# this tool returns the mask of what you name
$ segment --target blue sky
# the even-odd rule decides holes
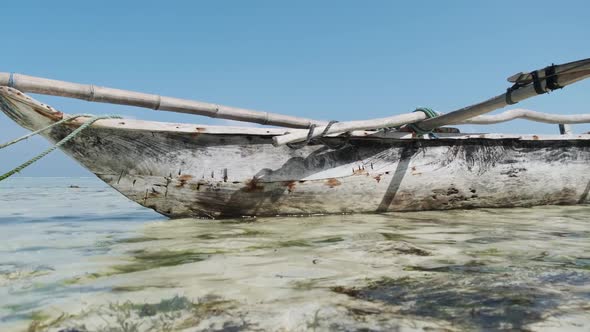
[[[5,1],[0,6],[0,19],[3,23],[0,70],[85,83],[90,83],[314,118],[345,120],[372,118],[407,112],[423,105],[445,113],[502,93],[509,85],[505,79],[514,73],[590,57],[588,1],[538,1],[141,1]],[[152,120],[209,124],[224,122],[201,117],[42,96],[34,97],[68,113],[118,114]],[[582,82],[569,88],[520,103],[519,107],[562,114],[588,112],[590,82]],[[84,176],[90,174],[60,152],[56,152],[23,172],[22,176]],[[0,152],[0,174],[49,146],[43,139],[34,139]],[[558,133],[555,126],[516,121],[505,125],[462,128],[476,131],[538,133]],[[0,143],[26,133],[0,114]],[[590,126],[575,126],[578,132],[590,130]]]

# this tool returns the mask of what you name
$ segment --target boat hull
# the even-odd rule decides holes
[[[204,137],[184,143],[182,148],[178,148],[179,137],[152,136],[146,146],[139,148],[113,142],[99,133],[89,132],[66,149],[105,182],[135,202],[171,217],[197,216],[220,217],[401,211],[527,206],[551,204],[577,204],[585,201],[588,189],[587,181],[581,181],[580,174],[588,173],[589,146],[572,147],[570,141],[554,144],[495,140],[387,142],[352,141],[348,147],[333,150],[322,147],[309,147],[300,152],[274,148],[269,142],[244,143],[220,143],[217,137]],[[94,156],[103,155],[112,150],[113,155],[97,163]],[[98,142],[101,146],[96,146],[88,141]],[[145,140],[144,136],[131,140]]]
[[[516,207],[555,204],[586,204],[590,187],[590,139],[541,139],[468,137],[462,138],[418,139],[371,137],[329,138],[327,142],[308,145],[300,149],[272,146],[272,134],[259,133],[227,134],[201,129],[175,131],[126,126],[125,120],[118,120],[118,126],[93,126],[62,147],[63,151],[129,199],[169,217],[192,217],[223,218],[243,216],[262,216],[460,209],[488,207]],[[55,121],[55,113],[39,110],[36,104],[0,91],[3,111],[26,128],[36,129]],[[55,127],[43,135],[53,142],[61,140],[76,127],[72,124]],[[338,148],[328,147],[339,143],[346,144]]]

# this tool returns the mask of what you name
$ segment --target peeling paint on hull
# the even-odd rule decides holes
[[[475,138],[464,139],[446,138],[433,140],[362,137],[351,137],[349,145],[335,150],[322,145],[310,145],[298,150],[272,146],[272,135],[206,133],[206,129],[197,133],[101,127],[91,127],[61,149],[129,199],[169,217],[196,217],[219,218],[242,216],[257,216],[460,209],[487,207],[507,207],[585,203],[590,189],[590,139],[538,140]],[[26,128],[36,129],[54,121],[30,106],[2,96],[2,110]],[[58,141],[73,130],[73,126],[59,126],[43,135],[51,141]],[[335,144],[340,138],[330,138]]]

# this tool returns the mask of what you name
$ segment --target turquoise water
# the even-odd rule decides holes
[[[480,330],[587,331],[590,324],[590,206],[468,210],[433,212],[248,219],[217,221],[184,219],[168,220],[129,201],[94,178],[14,178],[0,184],[0,330],[15,331],[212,331],[343,331]]]

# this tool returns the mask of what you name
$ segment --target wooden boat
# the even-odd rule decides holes
[[[358,130],[359,125],[318,123],[324,137],[315,138],[307,129],[230,127],[154,122],[129,119],[101,119],[63,145],[62,150],[120,193],[135,202],[169,217],[195,217],[218,218],[245,216],[262,216],[460,209],[488,207],[516,207],[553,204],[587,204],[590,187],[590,135],[566,133],[551,135],[465,134],[445,127],[438,129],[436,135],[422,137],[407,129],[377,130],[396,121],[370,125],[363,121],[365,130]],[[13,75],[8,80],[0,75],[0,107],[7,116],[28,130],[35,131],[65,119],[67,115],[26,95],[21,91],[72,96],[72,91],[54,82],[42,86],[32,79],[15,85]],[[536,94],[529,91],[539,84],[523,73],[518,78],[512,78],[522,86],[507,93],[513,96],[502,95],[458,112],[474,111],[457,119],[455,112],[425,120],[423,112],[410,113],[403,121],[423,124],[451,115],[447,123],[489,123],[517,117],[528,117],[546,122],[577,123],[590,121],[589,115],[553,116],[518,109],[495,117],[481,115],[511,98],[520,100]],[[77,117],[40,133],[51,142],[58,143],[87,121],[89,117]],[[577,77],[571,69],[559,76],[561,86],[590,75],[589,69],[577,63]],[[297,149],[277,144],[277,137],[309,136],[308,143]],[[106,102],[133,104],[142,98]],[[309,120],[300,120],[294,127],[305,127]],[[545,90],[550,88],[547,82],[550,72],[542,82]],[[77,89],[75,98],[88,99]],[[342,136],[343,128],[356,129]],[[46,86],[61,87],[52,92]],[[95,97],[97,88],[91,87]],[[482,112],[481,105],[489,105]]]

